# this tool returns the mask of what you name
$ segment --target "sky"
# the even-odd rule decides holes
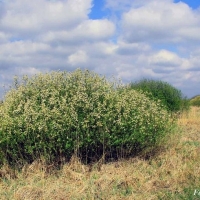
[[[60,70],[73,71],[78,68],[83,69],[88,69],[109,78],[113,76],[120,79],[125,83],[135,82],[145,78],[164,81],[181,90],[183,94],[190,98],[196,95],[200,94],[200,0],[185,0],[181,1],[165,0],[67,0],[0,0],[0,98],[2,99],[12,83],[15,75],[21,77],[25,75],[31,76],[40,73],[46,73]]]

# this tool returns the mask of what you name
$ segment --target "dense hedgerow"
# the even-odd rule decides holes
[[[200,95],[198,95],[190,99],[190,105],[195,106],[196,106],[200,107]]]
[[[119,90],[121,86],[118,82],[113,81],[108,81],[103,77],[89,71],[76,70],[74,73],[62,72],[54,72],[47,74],[40,74],[30,78],[25,76],[21,81],[16,79],[14,83],[14,87],[7,93],[0,111],[0,151],[1,161],[13,164],[24,162],[31,162],[35,159],[43,157],[50,162],[62,157],[69,158],[75,153],[86,161],[89,159],[103,155],[111,155],[121,149],[132,154],[137,149],[141,149],[155,145],[166,133],[170,127],[170,119],[168,114],[158,102],[154,102],[140,92],[125,89]]]
[[[143,79],[139,81],[134,83],[131,83],[131,85],[130,85],[132,89],[141,90],[145,92],[147,92],[147,96],[152,99],[155,100],[159,99],[164,106],[170,111],[175,112],[179,111],[186,110],[189,108],[189,101],[183,96],[182,92],[168,83],[166,82],[155,80]]]

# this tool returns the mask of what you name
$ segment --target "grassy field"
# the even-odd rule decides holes
[[[192,107],[190,112],[181,115],[178,122],[178,126],[163,147],[158,149],[154,152],[152,152],[152,156],[145,156],[143,155],[132,158],[112,162],[104,164],[100,161],[90,166],[83,165],[79,160],[73,157],[70,162],[66,164],[59,170],[54,169],[54,166],[47,166],[40,161],[36,161],[30,165],[25,166],[21,172],[12,171],[9,167],[5,166],[0,169],[0,199],[5,200],[43,200],[52,200],[83,199],[87,200],[89,199],[116,200],[120,199],[141,200],[152,200],[156,199],[165,200],[173,199],[175,200],[180,199],[193,200],[200,199],[200,112],[200,108]]]

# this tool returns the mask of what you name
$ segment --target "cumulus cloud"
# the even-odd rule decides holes
[[[75,53],[69,56],[68,59],[69,64],[73,65],[74,66],[79,66],[77,65],[86,63],[88,58],[86,52],[85,52],[81,50],[80,50]]]
[[[123,38],[129,42],[138,42],[142,41],[157,42],[176,42],[174,43],[182,42],[186,40],[192,40],[196,39],[196,40],[200,41],[199,29],[200,23],[200,15],[198,12],[194,12],[189,6],[183,3],[175,3],[168,1],[152,1],[142,6],[137,8],[133,8],[129,11],[123,14],[122,19],[123,34]]]
[[[148,44],[142,43],[127,43],[120,41],[118,43],[117,53],[121,55],[127,56],[131,55],[132,56],[135,54],[140,54],[142,52],[146,52],[150,50],[151,48]]]
[[[46,72],[54,70],[73,70],[77,68],[86,68],[109,77],[113,75],[122,79],[125,83],[137,80],[144,77],[164,80],[183,90],[189,96],[195,94],[198,90],[196,85],[200,84],[199,78],[200,72],[200,9],[193,9],[183,2],[175,3],[171,0],[123,0],[105,0],[104,8],[109,10],[108,15],[98,19],[90,19],[89,14],[93,8],[94,0],[36,0],[32,1],[22,0],[6,0],[4,3],[0,2],[0,76],[1,86],[10,83],[14,75],[19,75],[26,74],[30,75],[41,72]]]
[[[84,20],[88,18],[88,14],[91,8],[91,0],[62,0],[57,1],[37,0],[32,1],[20,0],[14,1],[16,0],[7,0],[5,4],[5,8],[7,11],[2,20],[1,26],[5,31],[10,32],[14,31],[14,34],[19,36],[23,35],[29,37],[39,33],[48,31],[53,30],[61,30],[63,29],[68,30],[75,27],[79,24]]]
[[[157,54],[153,55],[150,59],[150,64],[152,64],[164,66],[176,66],[180,65],[180,59],[176,54],[166,50],[160,50]]]
[[[64,45],[69,44],[74,44],[74,45],[87,42],[90,42],[94,40],[96,41],[100,40],[104,40],[109,38],[114,34],[115,28],[114,24],[105,18],[104,20],[86,20],[76,27],[70,31],[56,31],[52,32],[44,33],[40,39],[40,40],[54,44]]]
[[[8,37],[5,33],[0,31],[0,44],[5,43],[6,42]]]

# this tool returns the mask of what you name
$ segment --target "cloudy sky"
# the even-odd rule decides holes
[[[142,0],[42,0],[0,0],[0,98],[4,98],[5,90],[12,82],[14,76],[31,75],[41,72],[48,72],[54,70],[65,70],[72,71],[78,68],[92,70],[107,77],[114,76],[120,78],[126,83],[139,80],[142,78],[148,78],[165,81],[180,89],[188,98],[200,93],[200,0]]]

